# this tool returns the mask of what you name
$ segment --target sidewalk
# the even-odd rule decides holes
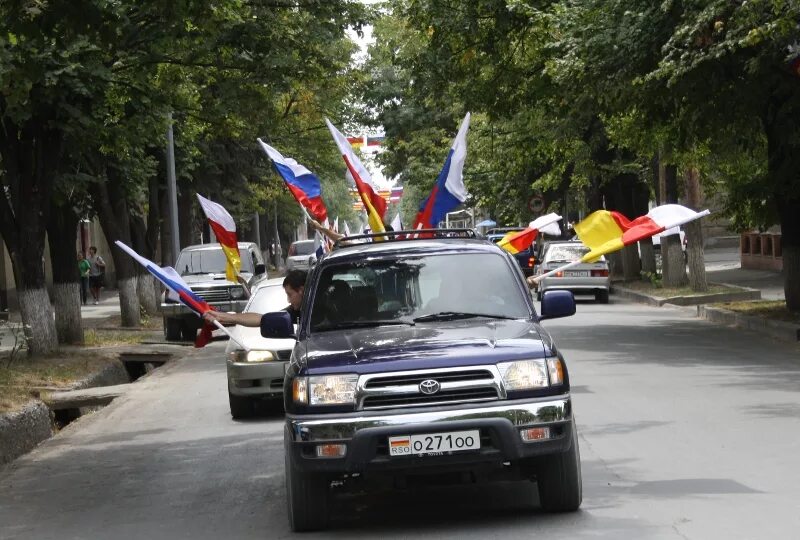
[[[728,284],[761,290],[762,299],[769,300],[781,300],[785,299],[784,288],[784,278],[782,273],[773,271],[742,269],[740,265],[738,250],[724,249],[709,249],[705,250],[707,278],[708,282]]]
[[[89,304],[81,307],[81,313],[83,321],[92,320],[101,320],[112,316],[119,315],[120,311],[118,292],[117,290],[104,290],[101,294],[101,302],[97,305]],[[0,357],[10,351],[13,341],[13,335],[10,329],[4,325],[0,325]],[[20,324],[19,311],[13,313],[12,311],[10,325],[16,325]]]

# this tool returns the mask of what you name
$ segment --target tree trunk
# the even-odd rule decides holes
[[[637,280],[641,277],[640,273],[641,269],[639,256],[636,243],[623,248],[621,255],[624,279],[627,281]]]
[[[277,209],[277,201],[275,201],[273,208],[273,238],[275,246],[274,261],[276,269],[280,272],[284,270],[284,263],[282,250],[278,226]]]
[[[610,271],[610,275],[613,277],[624,277],[624,272],[622,256],[619,250],[606,255],[606,259],[608,260]]]
[[[52,308],[45,285],[45,278],[43,257],[46,225],[49,217],[53,187],[60,158],[63,139],[61,132],[50,128],[54,115],[45,113],[41,116],[32,117],[23,124],[16,124],[12,118],[7,116],[0,117],[0,150],[3,171],[0,186],[0,230],[11,258],[22,318],[30,354],[35,355],[51,353],[57,349],[57,338]]]
[[[137,294],[141,308],[150,316],[156,316],[158,313],[158,295],[155,283],[155,278],[143,267],[137,264],[135,267],[137,272],[136,281],[136,286]],[[153,260],[155,250],[153,246],[150,242],[148,231],[142,218],[135,215],[131,217],[131,228],[132,246],[138,253],[147,258]]]
[[[652,238],[647,238],[640,241],[639,244],[641,252],[641,263],[643,272],[653,274],[657,273],[657,269],[654,246],[653,248]]]
[[[682,226],[686,234],[687,246],[686,252],[689,271],[689,282],[693,291],[700,292],[708,292],[708,286],[705,266],[703,240],[702,223],[699,219]],[[699,210],[701,195],[699,172],[695,167],[689,167],[685,174],[685,192],[687,205],[695,211]]]
[[[117,172],[108,166],[106,181],[95,184],[92,188],[93,196],[101,225],[110,246],[117,274],[121,319],[121,326],[126,327],[138,327],[141,323],[140,306],[136,289],[136,274],[135,261],[128,255],[114,245],[115,240],[119,240],[131,246],[131,233],[128,204],[121,184],[122,180],[117,177]]]
[[[663,283],[665,287],[683,287],[688,283],[688,279],[685,267],[686,267],[684,255],[681,246],[680,236],[677,234],[661,237],[662,264],[664,268],[663,279]]]
[[[784,199],[778,202],[778,206],[781,228],[781,237],[784,289],[787,308],[794,312],[800,312],[800,198],[792,200]]]
[[[686,234],[687,246],[686,252],[689,271],[689,282],[693,291],[700,292],[708,292],[708,287],[704,256],[702,226],[700,220],[696,220],[684,225],[683,228]]]
[[[81,314],[80,291],[80,275],[77,263],[77,230],[79,218],[69,203],[58,206],[52,206],[47,228],[47,233],[53,272],[53,301],[55,312],[56,329],[59,343],[70,344],[83,344],[84,338]]]

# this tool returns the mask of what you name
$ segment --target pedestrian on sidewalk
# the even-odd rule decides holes
[[[89,283],[92,296],[94,301],[94,305],[98,305],[100,298],[100,292],[104,285],[104,275],[106,267],[106,264],[102,257],[97,253],[97,249],[94,245],[89,248],[89,256],[88,260],[90,264]]]
[[[84,253],[78,251],[77,256],[80,279],[81,302],[83,306],[87,304],[87,297],[89,286],[89,279],[91,267],[91,263],[85,257]]]

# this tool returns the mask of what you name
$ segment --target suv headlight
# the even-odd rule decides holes
[[[293,398],[295,402],[308,404],[313,406],[318,405],[338,405],[355,404],[355,393],[359,375],[351,374],[346,375],[333,375],[302,377],[297,377],[293,382]]]
[[[506,389],[510,391],[543,388],[553,385],[563,384],[564,380],[563,365],[558,357],[499,363],[497,366]]]
[[[273,352],[260,350],[252,350],[248,351],[238,350],[229,353],[229,358],[234,362],[265,362],[274,360]]]
[[[230,297],[235,300],[242,299],[244,296],[244,289],[241,287],[233,287],[229,289]]]

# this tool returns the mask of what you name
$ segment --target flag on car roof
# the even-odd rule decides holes
[[[139,254],[120,240],[114,243],[143,266],[167,288],[169,298],[180,302],[200,317],[214,308],[193,292],[173,267],[161,267]],[[211,339],[213,327],[205,322],[195,341],[195,347],[204,347]]]
[[[384,232],[383,220],[387,207],[387,203],[378,193],[378,188],[373,182],[369,173],[355,154],[349,142],[326,117],[326,123],[346,164],[349,173],[353,179],[362,202],[367,213],[369,226],[373,232]]]
[[[590,252],[583,256],[582,262],[593,262],[603,255],[619,250],[626,246],[665,231],[679,226],[709,214],[709,210],[698,212],[677,204],[667,204],[653,208],[646,214],[631,221],[621,213],[615,211],[599,210],[591,214],[582,221],[574,226],[575,231],[582,242],[590,248]]]
[[[545,234],[556,235],[561,235],[561,230],[557,222],[562,219],[556,212],[540,217],[529,223],[528,227],[520,231],[511,232],[505,235],[496,245],[514,254],[527,250],[535,240],[540,232]]]
[[[327,219],[327,209],[322,198],[322,190],[319,178],[308,169],[293,159],[285,157],[274,148],[263,142],[259,137],[258,141],[264,151],[272,161],[277,171],[284,180],[287,187],[298,202],[309,211],[314,218],[321,223]]]
[[[452,211],[464,202],[468,194],[463,181],[463,168],[466,156],[466,137],[470,122],[470,113],[466,113],[442,169],[430,194],[422,203],[415,219],[413,228],[436,228],[440,221],[444,220],[447,213]]]
[[[208,220],[209,224],[222,248],[226,258],[226,277],[229,281],[236,282],[241,268],[240,251],[239,253],[235,221],[228,211],[224,207],[217,203],[205,198],[197,193],[198,200]]]

